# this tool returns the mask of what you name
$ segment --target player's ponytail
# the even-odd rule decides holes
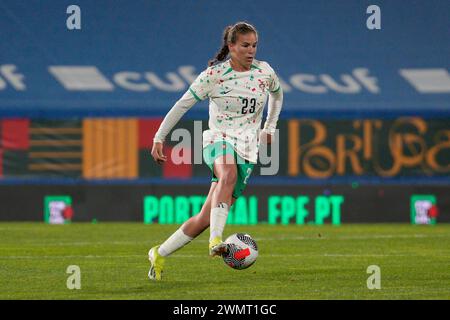
[[[257,36],[257,31],[252,25],[245,22],[239,22],[234,25],[227,26],[223,33],[223,42],[221,48],[213,59],[209,60],[208,67],[220,62],[224,61],[228,56],[229,52],[228,43],[236,43],[237,38],[237,34],[246,34],[252,32]]]
[[[218,62],[224,61],[227,57],[229,53],[228,42],[228,37],[230,30],[234,27],[231,25],[226,27],[223,33],[223,41],[222,46],[221,48],[213,59],[209,60],[208,65],[209,66],[211,66]]]

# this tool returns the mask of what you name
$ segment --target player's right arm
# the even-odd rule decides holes
[[[153,145],[151,152],[151,154],[154,160],[159,164],[161,164],[167,161],[167,157],[163,154],[163,143],[161,142],[154,142]]]
[[[166,138],[169,133],[182,117],[197,101],[193,95],[188,91],[178,100],[165,117],[158,130],[153,140],[153,146],[151,152],[153,158],[159,165],[167,161],[167,157],[163,153],[163,145]]]
[[[163,153],[163,145],[167,136],[187,111],[197,102],[208,98],[211,91],[213,82],[211,78],[211,74],[210,67],[200,74],[185,93],[180,100],[178,100],[165,117],[153,139],[153,146],[151,152],[153,159],[160,164],[164,163],[168,159]]]

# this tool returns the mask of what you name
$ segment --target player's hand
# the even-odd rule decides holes
[[[260,136],[260,141],[265,144],[270,145],[272,141],[272,135],[264,131],[261,131]]]
[[[161,164],[167,161],[167,157],[163,154],[163,144],[160,142],[155,142],[153,145],[151,152],[151,154],[154,160],[159,164]]]

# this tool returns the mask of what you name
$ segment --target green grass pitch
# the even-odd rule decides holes
[[[225,265],[220,257],[213,259],[208,256],[208,230],[189,245],[167,258],[163,281],[155,283],[147,280],[148,267],[147,252],[150,247],[166,239],[179,226],[173,225],[146,225],[139,223],[112,223],[56,225],[46,225],[42,223],[0,223],[0,299],[203,299],[223,300],[232,299],[268,299],[450,299],[450,225],[414,226],[403,224],[389,224],[325,226],[226,226],[225,235],[237,232],[246,232],[253,236],[259,245],[259,257],[255,265],[245,271],[234,270]],[[68,290],[66,283],[71,274],[66,273],[69,265],[78,265],[81,272],[81,289]],[[371,265],[379,266],[381,288],[369,290],[366,281],[373,275],[366,270]]]

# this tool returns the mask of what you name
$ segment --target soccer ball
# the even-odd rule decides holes
[[[237,233],[228,237],[225,241],[227,248],[227,252],[222,255],[223,259],[226,264],[232,268],[240,270],[245,269],[249,267],[254,264],[258,256],[258,250],[256,242],[252,239],[250,235],[241,233]]]

